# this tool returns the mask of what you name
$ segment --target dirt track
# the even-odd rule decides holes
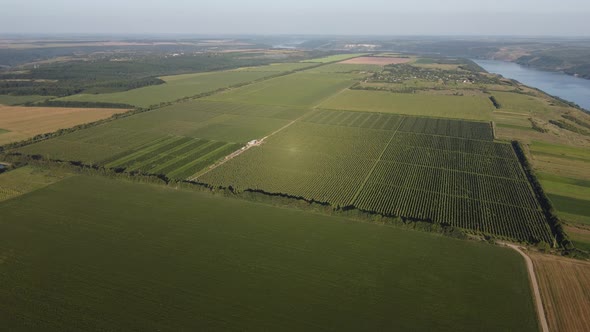
[[[503,243],[504,245],[509,247],[517,251],[525,260],[529,276],[531,282],[531,286],[533,290],[535,305],[538,316],[541,329],[542,332],[549,332],[549,329],[546,318],[540,291],[535,272],[533,263],[529,256],[526,255],[518,246],[511,244],[507,243]]]
[[[538,283],[543,302],[550,331],[590,331],[590,262],[571,259],[557,256],[532,252],[528,254],[533,262],[538,279]]]
[[[220,161],[210,166],[203,172],[198,174],[198,175],[191,178],[188,180],[195,180],[201,176],[206,174],[224,164],[230,160],[240,155],[248,150],[253,147],[262,145],[266,139],[270,137],[287,128],[300,119],[306,115],[304,115],[290,122],[286,125],[276,130],[270,134],[256,141],[256,143],[246,145],[246,146],[230,154]]]

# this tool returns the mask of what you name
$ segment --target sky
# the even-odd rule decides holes
[[[439,35],[590,36],[590,0],[420,0],[234,0],[76,0],[0,0],[0,34],[28,33],[101,33],[116,34],[175,33],[209,35],[214,34],[259,34],[264,35],[281,34],[342,35]]]

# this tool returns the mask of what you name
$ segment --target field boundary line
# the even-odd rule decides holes
[[[248,144],[226,156],[218,162],[210,166],[203,172],[197,173],[197,176],[192,176],[189,180],[193,181],[215,169],[238,156],[242,154],[251,148],[263,144],[265,140],[274,135],[289,127],[295,123],[309,114],[317,111],[316,109],[312,109],[280,128],[274,131],[268,135],[258,140],[253,144]]]
[[[366,185],[370,177],[373,173],[388,147],[399,130],[399,129],[405,120],[405,118],[401,118],[399,123],[397,127],[393,133],[385,146],[380,154],[375,161],[374,165],[368,173],[366,177],[361,185],[353,197],[350,203],[350,205],[354,205],[354,203],[358,198],[362,190]]]
[[[321,107],[320,106],[327,101],[339,95],[345,91],[350,89],[353,85],[357,84],[359,82],[352,79],[353,82],[348,86],[323,99],[319,101],[319,103],[311,107],[314,109],[321,109]]]
[[[524,258],[526,265],[530,282],[534,297],[536,310],[538,317],[539,322],[542,332],[550,332],[548,325],[545,313],[535,272],[533,263],[529,256],[524,252],[516,245],[504,242],[499,242],[507,247],[511,248],[517,252]]]

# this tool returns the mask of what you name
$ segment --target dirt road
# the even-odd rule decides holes
[[[541,296],[539,287],[534,269],[533,263],[529,256],[524,252],[516,245],[502,242],[502,244],[513,249],[519,253],[525,260],[534,295],[536,309],[538,316],[542,332],[549,332],[547,321],[544,310]]]
[[[201,176],[202,176],[217,168],[232,159],[240,155],[245,152],[251,148],[256,146],[260,146],[266,139],[274,135],[287,128],[308,114],[309,113],[305,113],[305,114],[298,118],[290,122],[286,125],[280,128],[268,135],[258,140],[253,141],[245,146],[234,152],[230,154],[220,161],[208,167],[206,170],[191,178],[188,180],[195,180]]]

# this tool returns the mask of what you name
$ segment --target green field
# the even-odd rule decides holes
[[[22,96],[4,95],[0,95],[0,105],[10,105],[8,106],[23,104],[29,102],[34,102],[43,100],[51,98],[54,98],[51,96],[46,96],[34,95]]]
[[[64,171],[54,170],[48,170],[41,168],[32,166],[18,167],[18,169],[0,174],[0,202],[6,200],[31,192],[62,180],[72,175]]]
[[[587,239],[581,240],[577,240],[577,239],[575,235],[571,237],[572,241],[573,245],[574,243],[575,248],[586,251],[586,252],[590,252],[590,241],[586,240]]]
[[[590,224],[590,180],[587,178],[577,178],[539,172],[538,176],[545,191],[550,198],[560,217],[569,222],[585,224]],[[558,163],[551,162],[557,167],[561,164],[574,169],[577,176],[584,176],[590,166],[590,152],[586,149],[563,145],[559,145],[535,141],[530,145],[530,149],[533,155],[541,157],[558,158],[549,160],[563,160]]]
[[[525,126],[517,125],[502,123],[496,123],[496,126],[502,128],[516,129],[519,130],[532,131],[533,129],[531,125],[530,127],[530,123],[529,121],[529,126]]]
[[[186,97],[194,96],[203,93],[208,92],[238,84],[245,83],[276,74],[277,72],[235,70],[231,71],[226,71],[202,73],[161,77],[167,83],[159,85],[145,87],[122,92],[102,94],[82,94],[74,95],[58,99],[68,101],[95,102],[120,103],[143,107],[160,104],[162,102],[174,101]]]
[[[377,65],[361,64],[332,63],[334,64],[330,64],[307,70],[307,72],[330,73],[342,73],[365,72],[378,72],[383,70],[383,66]]]
[[[292,71],[296,70],[300,70],[306,68],[318,65],[313,63],[306,63],[301,62],[297,63],[276,63],[268,65],[259,66],[247,67],[236,69],[236,71],[244,71],[265,72],[275,72],[275,73]]]
[[[566,227],[567,233],[570,239],[573,243],[576,248],[585,251],[590,252],[590,230],[571,227]]]
[[[379,91],[355,90],[347,90],[323,102],[319,107],[328,109],[391,113],[408,115],[441,117],[456,118],[472,120],[491,120],[493,106],[488,98],[481,96],[459,96],[437,95],[415,94],[395,93]]]
[[[350,86],[354,83],[354,79],[358,79],[359,75],[314,73],[306,71],[276,78],[211,96],[207,99],[244,103],[278,105],[305,107],[315,106],[327,98]]]
[[[10,132],[11,131],[0,128],[0,135],[6,133]]]
[[[566,177],[556,175],[552,174],[542,173],[538,173],[537,176],[541,181],[547,181],[565,184],[582,187],[590,188],[590,180],[585,180]]]
[[[515,129],[529,131],[533,130],[531,122],[528,114],[512,113],[507,113],[499,111],[495,111],[493,115],[493,120],[497,127]]]
[[[586,200],[553,194],[549,193],[548,196],[555,205],[558,210],[570,214],[583,216],[590,217],[590,200]]]
[[[363,75],[315,72],[311,69],[229,90],[203,99],[184,102],[121,119],[17,149],[25,154],[102,166],[119,171],[158,174],[177,179],[198,179],[210,185],[288,195],[329,204],[336,208],[351,207],[388,216],[423,220],[460,227],[478,234],[493,235],[512,240],[553,242],[545,219],[511,147],[505,144],[494,143],[490,123],[445,119],[445,116],[489,120],[493,106],[486,96],[420,95],[345,89]],[[252,149],[209,173],[207,167],[242,147],[248,141],[265,137],[297,119],[301,120],[266,140],[263,146]],[[168,78],[169,83],[187,81],[207,74],[189,74]],[[410,117],[397,114],[437,115],[438,118]],[[309,110],[318,104],[339,110]],[[384,110],[376,114],[370,110]]]
[[[580,199],[590,201],[590,186],[578,185],[555,181],[541,180],[543,187],[548,193]],[[585,183],[587,181],[565,178],[575,183]]]
[[[517,93],[493,91],[491,94],[496,97],[498,101],[502,106],[500,110],[502,111],[520,113],[528,113],[545,114],[551,111],[546,103],[536,97]]]
[[[186,178],[236,150],[252,139],[259,139],[282,127],[310,110],[300,108],[262,105],[250,105],[196,100],[180,103],[157,110],[146,112],[98,126],[78,131],[53,139],[22,147],[17,151],[31,155],[41,155],[48,158],[97,164],[109,167],[167,175],[176,178]]]
[[[305,60],[301,62],[326,63],[332,62],[341,61],[361,56],[366,55],[366,53],[358,53],[354,54],[342,54],[334,55],[320,58]]]
[[[241,148],[240,144],[204,140],[185,137],[172,136],[162,139],[158,139],[138,148],[113,157],[102,162],[106,168],[124,169],[129,172],[136,171],[153,174],[163,174],[171,178],[186,179],[207,166]]]
[[[381,215],[425,220],[460,227],[479,234],[483,233],[519,241],[535,240],[553,243],[552,236],[545,218],[511,146],[493,142],[490,125],[486,123],[444,119],[418,118],[376,113],[321,110],[310,114],[306,118],[267,140],[262,146],[253,148],[219,167],[199,176],[198,180],[213,186],[232,187],[236,191],[257,190],[273,194],[283,194],[329,204],[336,207],[352,207]]]
[[[0,300],[0,320],[4,329],[57,331],[70,330],[336,330],[538,331],[525,265],[520,256],[509,249],[365,223],[350,222],[342,219],[152,185],[142,185],[94,177],[75,177],[0,204]]]
[[[566,159],[577,160],[586,162],[590,162],[590,149],[586,149],[578,147],[564,145],[554,144],[543,142],[537,141],[533,141],[530,145],[530,149],[533,154],[548,155]]]

